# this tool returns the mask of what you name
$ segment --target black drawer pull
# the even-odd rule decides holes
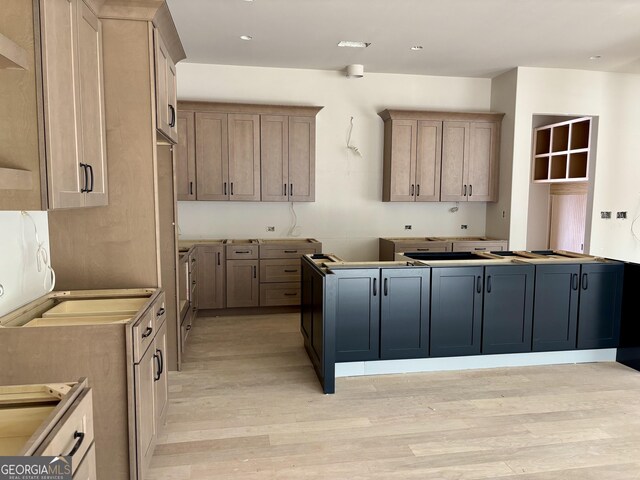
[[[251,252],[250,250],[246,250],[240,251],[241,250],[237,250],[233,253],[240,254],[250,254]]]
[[[284,272],[287,273],[297,273],[298,271],[297,269],[291,270],[286,270],[285,268]]]
[[[226,197],[227,193],[227,182],[224,182],[223,185],[223,193]]]
[[[153,356],[155,367],[156,365],[156,371],[154,374],[154,382],[158,381],[161,377],[161,373],[160,369],[161,367],[160,362],[160,358],[158,354],[159,350],[156,349],[156,354],[155,352]]]
[[[377,294],[377,280],[375,277],[373,280],[373,296],[376,296]]]
[[[257,267],[255,266],[253,266],[253,277],[254,279],[257,278]]]
[[[481,276],[477,276],[477,286],[476,290],[478,294],[482,293],[482,278]]]
[[[169,122],[169,127],[172,128],[176,126],[176,111],[174,106],[170,104],[168,106],[170,110],[171,116],[171,118]]]
[[[472,195],[472,185],[469,185],[469,197],[473,196]]]
[[[231,182],[230,185],[230,193],[233,197],[234,193],[233,182]]]
[[[61,452],[60,457],[69,456],[73,456],[80,448],[83,442],[86,433],[75,431],[73,437],[76,441],[71,451],[66,455],[62,454]]]
[[[415,191],[415,187],[413,183],[411,186],[410,195],[410,196],[414,196]]]
[[[217,265],[220,266],[221,264],[221,254],[219,251],[217,254]]]
[[[191,330],[192,326],[190,323],[186,328],[187,331]]]
[[[88,164],[86,164],[86,168],[89,170],[90,178],[90,188],[89,186],[87,192],[93,192],[94,188],[94,175],[92,165]]]
[[[588,288],[588,274],[584,273],[583,272],[582,279],[582,288],[583,290],[587,290]]]
[[[190,182],[189,185],[189,194],[192,195],[193,195],[193,182]]]
[[[476,251],[485,251],[488,249],[485,247],[477,247],[473,249]]]
[[[416,186],[416,196],[420,196],[420,186],[418,183]]]
[[[384,281],[384,296],[388,296],[388,278],[385,278]]]
[[[575,291],[577,291],[579,286],[578,278],[578,274],[572,274],[571,282],[572,284],[572,289]]]
[[[143,334],[142,333],[142,338],[146,338],[150,336],[153,331],[153,328],[151,327],[147,327]]]
[[[160,317],[165,314],[165,309],[163,308],[159,308],[161,309],[157,312],[157,316]]]
[[[294,186],[291,182],[289,190],[290,193],[289,194],[290,196],[294,196]]]
[[[80,193],[82,193],[89,192],[88,187],[89,182],[88,178],[88,174],[87,165],[83,163],[79,163],[80,167],[83,169],[84,175],[84,186],[81,188]]]
[[[285,296],[296,296],[299,294],[295,293],[284,293]]]
[[[292,254],[293,253],[298,253],[298,251],[296,250],[284,250],[284,253]]]
[[[463,188],[463,196],[465,196],[466,198],[467,194],[467,185],[464,185]]]
[[[415,250],[420,251],[430,251],[430,249],[428,248],[418,248]]]
[[[487,290],[487,293],[491,293],[491,276],[490,274],[487,278],[487,282],[486,286]]]

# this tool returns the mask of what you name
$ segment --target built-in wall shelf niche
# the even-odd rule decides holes
[[[534,130],[533,183],[583,182],[588,180],[588,172],[590,152],[590,142],[592,121],[591,117],[583,117],[539,127]]]
[[[27,69],[28,65],[28,59],[26,50],[21,47],[11,40],[0,33],[0,69],[4,69],[8,68],[15,69]]]

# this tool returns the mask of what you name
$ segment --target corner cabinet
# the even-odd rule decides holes
[[[108,205],[106,139],[103,75],[102,22],[82,0],[50,0],[39,2],[40,44],[42,59],[43,114],[48,202],[49,209]]]
[[[322,107],[310,107],[180,102],[178,116],[185,124],[178,127],[178,148],[176,158],[180,200],[231,201],[267,201],[298,202],[315,200],[315,171],[316,115]]]
[[[432,112],[397,110],[386,110],[378,114],[384,119],[384,156],[383,201],[465,201],[492,202],[498,199],[499,135],[503,113]]]

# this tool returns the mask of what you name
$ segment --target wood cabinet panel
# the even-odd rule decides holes
[[[201,309],[217,309],[225,307],[225,270],[226,258],[223,245],[216,245],[212,246],[206,245],[197,247],[198,268],[197,277],[198,299],[198,307]]]
[[[260,259],[260,279],[261,283],[294,282],[299,282],[301,273],[301,264],[299,259],[280,259],[264,260]]]
[[[177,129],[176,68],[171,56],[161,35],[157,29],[154,29],[155,55],[155,74],[156,96],[156,127],[161,132],[169,139],[175,141],[177,140]]]
[[[260,298],[259,291],[259,260],[227,260],[226,265],[226,288],[227,308],[240,307],[247,307],[258,306]]]
[[[260,285],[260,306],[274,306],[299,305],[301,301],[301,291],[300,282],[295,282],[291,283],[264,283]]]
[[[154,378],[154,402],[156,410],[155,412],[156,432],[160,431],[166,420],[168,401],[168,378],[167,355],[167,324],[165,321],[160,328],[154,340],[154,346],[157,365],[157,369]]]
[[[198,200],[229,200],[229,157],[227,123],[227,115],[216,113],[202,113],[195,113],[197,185],[196,194]]]
[[[438,121],[417,121],[417,144],[415,176],[415,200],[424,202],[427,201],[440,201],[440,195],[441,168],[442,148],[442,122]]]
[[[155,446],[156,436],[156,426],[155,413],[156,409],[155,400],[155,384],[154,380],[157,370],[157,362],[154,348],[148,348],[141,360],[134,368],[135,384],[135,412],[136,432],[137,468],[138,478],[146,478],[146,473],[148,470]]]
[[[177,144],[174,148],[176,160],[176,184],[177,200],[182,201],[196,200],[196,168],[195,123],[195,117],[193,112],[180,111],[178,114],[177,133],[178,131]]]
[[[229,164],[228,171],[230,200],[239,201],[260,201],[260,135],[259,131],[260,119],[259,115],[235,114],[228,114],[228,130],[229,142],[228,146]]]
[[[293,117],[289,116],[289,135],[288,139],[289,143],[288,151],[289,155],[289,201],[294,202],[310,202],[315,200],[315,124],[316,126],[315,117]]]
[[[263,201],[287,201],[289,189],[289,118],[285,116],[276,116],[262,115],[261,120],[261,133],[260,137],[261,145],[261,197]]]
[[[498,160],[498,125],[494,122],[472,122],[470,130],[470,146],[468,160],[466,167],[467,171],[466,175],[468,186],[468,201],[488,202],[497,200]]]
[[[409,120],[393,120],[388,127],[390,130],[390,143],[388,155],[385,159],[385,169],[389,172],[385,179],[385,192],[383,200],[388,201],[413,201],[415,190],[416,140],[417,121]]]
[[[467,179],[465,170],[465,166],[469,153],[469,136],[470,126],[469,122],[443,121],[442,160],[441,201],[467,201]]]

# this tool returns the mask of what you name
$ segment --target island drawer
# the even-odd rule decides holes
[[[260,285],[260,306],[276,306],[299,305],[301,302],[301,294],[300,283],[295,283],[268,283]]]
[[[275,259],[271,260],[260,260],[260,279],[261,283],[299,282],[301,277],[301,262],[297,259]]]

